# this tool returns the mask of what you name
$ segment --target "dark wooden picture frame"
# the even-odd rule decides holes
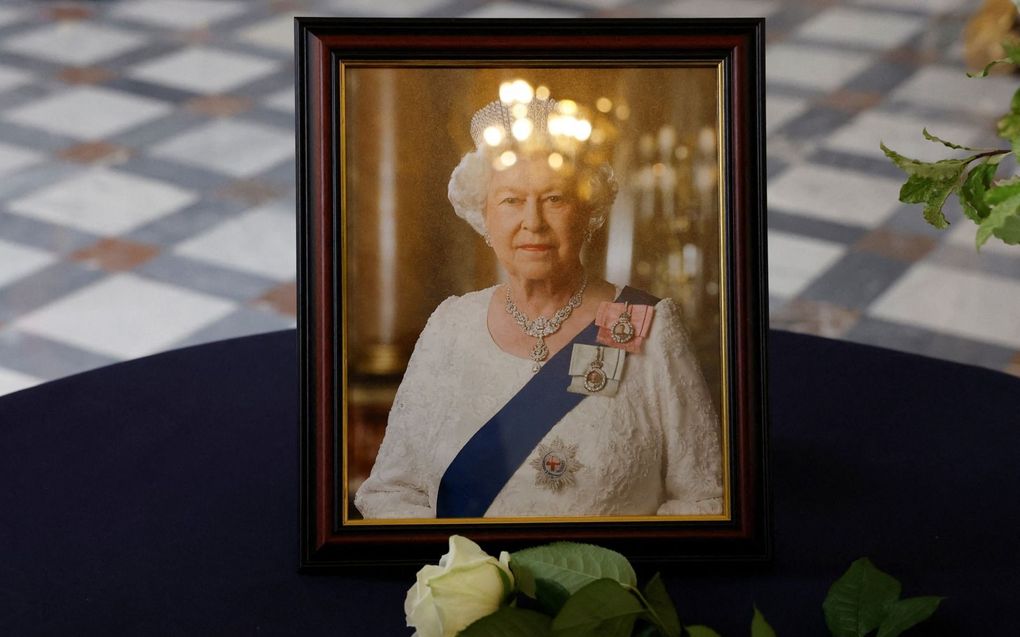
[[[635,560],[767,559],[771,551],[767,467],[766,335],[767,331],[764,117],[764,21],[760,19],[634,20],[410,20],[298,18],[296,22],[299,332],[301,364],[301,501],[300,567],[311,572],[358,564],[419,563],[443,554],[448,535],[458,533],[505,551],[554,540],[588,541],[615,549]],[[351,316],[362,316],[347,284],[363,266],[348,234],[361,209],[351,201],[359,152],[351,153],[350,122],[354,115],[345,111],[352,88],[346,74],[350,69],[396,67],[492,69],[548,67],[570,71],[598,69],[680,69],[702,65],[717,69],[717,161],[715,223],[716,253],[707,261],[717,263],[713,293],[719,357],[717,410],[721,414],[725,515],[651,518],[558,518],[359,520],[350,515],[348,480],[355,463],[355,394],[375,391],[373,383],[362,384],[351,364],[360,343],[351,338]],[[399,380],[399,367],[377,369],[379,377]],[[412,119],[419,104],[405,104]],[[373,289],[367,279],[356,291]]]

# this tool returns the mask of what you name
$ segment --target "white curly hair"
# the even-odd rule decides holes
[[[486,235],[485,208],[488,187],[493,170],[494,153],[484,147],[479,147],[463,156],[451,175],[448,186],[448,197],[457,215],[469,223],[473,229],[482,236]],[[618,192],[618,185],[611,167],[607,163],[592,167],[579,166],[578,177],[586,182],[587,188],[579,188],[584,196],[579,198],[582,206],[589,214],[588,232],[593,234],[604,225]]]

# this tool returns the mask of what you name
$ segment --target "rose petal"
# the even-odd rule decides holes
[[[451,637],[476,620],[497,610],[513,589],[513,575],[509,568],[509,553],[503,552],[498,560],[482,551],[475,542],[455,534],[449,538],[449,550],[440,560],[439,565],[427,565],[418,571],[415,585],[410,588],[404,603],[408,625],[417,628],[416,637]]]
[[[407,625],[416,628],[416,635],[419,637],[444,637],[443,626],[439,613],[430,594],[427,597],[408,611],[406,604],[405,606]]]
[[[510,559],[510,554],[506,551],[502,551],[499,556],[498,565],[507,576],[509,583],[509,588],[504,591],[504,597],[509,596],[513,591],[515,583],[515,579],[509,565]]]
[[[451,570],[445,574],[431,580],[429,586],[432,592],[434,605],[438,612],[443,630],[443,637],[453,637],[458,632],[478,619],[498,610],[504,597],[504,584],[499,572],[501,568],[495,558],[489,558],[490,562],[481,562]]]
[[[474,542],[467,538],[458,535],[454,535],[449,538],[449,552],[440,559],[439,566],[447,569],[478,562],[484,562],[493,558],[487,554]]]

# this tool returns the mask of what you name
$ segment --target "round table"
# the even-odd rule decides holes
[[[296,333],[287,331],[207,344],[136,360],[55,381],[0,399],[0,634],[194,635],[275,634],[406,636],[402,604],[415,568],[358,570],[342,576],[298,575],[298,370]],[[684,622],[709,624],[726,635],[746,635],[754,603],[783,637],[827,635],[820,606],[829,585],[855,559],[864,555],[904,582],[904,596],[935,594],[948,597],[934,617],[908,635],[1012,634],[1020,574],[1017,458],[1020,454],[1020,379],[983,369],[844,342],[773,331],[769,340],[774,556],[772,564],[666,565],[664,576]]]

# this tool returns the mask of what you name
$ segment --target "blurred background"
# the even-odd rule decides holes
[[[965,75],[966,42],[985,34],[993,44],[1013,22],[968,0],[653,0],[552,0],[541,2],[466,0],[391,0],[385,3],[338,0],[113,0],[98,2],[6,2],[0,6],[0,394],[92,368],[181,346],[294,326],[296,312],[294,250],[293,16],[300,15],[471,17],[650,17],[766,16],[770,314],[772,326],[925,354],[1020,374],[1020,249],[991,242],[978,254],[972,245],[976,228],[950,203],[951,229],[940,233],[923,224],[919,207],[896,202],[902,175],[880,154],[880,139],[904,154],[933,160],[944,150],[922,139],[921,128],[962,144],[999,146],[994,127],[1020,82],[1010,75],[971,81]],[[693,166],[700,148],[697,133],[659,133],[655,127],[644,149],[635,145],[635,175],[662,163],[656,156],[670,146],[673,164]],[[693,200],[677,195],[677,237],[698,231]],[[657,270],[634,266],[635,284],[653,288]],[[457,220],[440,197],[415,204]],[[698,295],[711,290],[692,284]]]

